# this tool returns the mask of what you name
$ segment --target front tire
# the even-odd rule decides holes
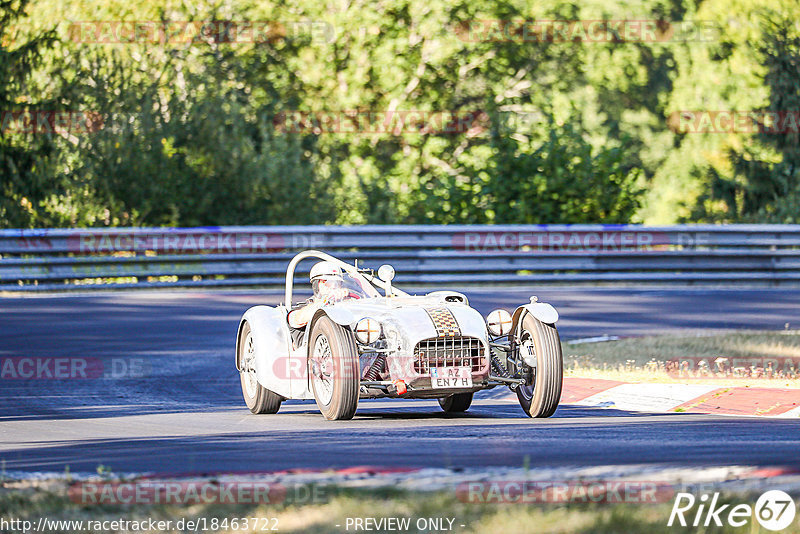
[[[355,340],[352,332],[330,320],[326,315],[314,323],[309,342],[310,351],[309,362],[309,369],[314,397],[323,416],[329,420],[345,420],[353,418],[358,405],[360,382],[360,365]]]
[[[464,412],[469,409],[470,406],[473,399],[473,395],[472,391],[467,393],[460,393],[438,399],[439,404],[445,413],[459,413]]]
[[[531,370],[533,377],[530,385],[519,386],[516,391],[521,407],[529,417],[544,418],[552,416],[556,410],[561,397],[563,376],[563,359],[560,338],[555,326],[543,323],[529,313],[525,313],[518,328],[519,350],[528,352],[531,356],[535,356],[536,368]]]
[[[245,322],[241,330],[238,345],[238,358],[240,370],[240,380],[245,403],[253,414],[274,414],[278,412],[283,398],[260,384],[257,380],[255,361],[255,341],[249,323]]]

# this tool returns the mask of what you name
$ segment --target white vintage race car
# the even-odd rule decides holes
[[[452,291],[437,291],[423,295],[409,295],[393,286],[394,269],[386,264],[379,269],[377,278],[372,270],[350,265],[322,252],[310,250],[296,255],[289,263],[286,274],[285,305],[251,307],[240,320],[236,344],[236,363],[246,404],[253,413],[276,413],[284,399],[314,399],[323,415],[330,420],[353,418],[359,399],[387,397],[408,399],[437,398],[444,412],[463,412],[469,408],[475,391],[506,385],[516,392],[524,412],[531,417],[549,417],[555,412],[561,395],[563,367],[560,340],[555,324],[559,315],[551,305],[538,302],[536,298],[512,311],[494,310],[485,320],[469,303],[465,295]],[[310,258],[331,262],[340,268],[351,298],[317,308],[304,329],[292,328],[289,323],[295,269],[300,261]]]

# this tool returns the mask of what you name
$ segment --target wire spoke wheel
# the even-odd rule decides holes
[[[536,363],[531,366],[531,374],[529,383],[515,389],[521,406],[528,416],[536,418],[543,418],[552,416],[556,411],[561,396],[563,376],[563,360],[560,340],[556,327],[550,324],[543,323],[529,313],[525,313],[519,322],[517,335],[519,340],[519,359]]]
[[[242,370],[245,375],[244,379],[245,383],[246,392],[249,397],[255,397],[258,385],[255,367],[255,353],[254,342],[252,332],[248,332],[245,342],[244,356]]]
[[[530,361],[536,360],[536,352],[535,345],[529,332],[525,331],[523,334],[520,345],[520,356],[523,356]],[[534,386],[535,382],[536,368],[531,368],[530,373],[530,383],[525,385],[519,386],[517,389],[518,396],[522,397],[527,403],[530,403],[533,397]]]
[[[314,321],[310,338],[310,351],[308,364],[314,396],[321,413],[329,420],[352,419],[357,408],[360,384],[360,364],[354,335],[351,330],[335,323],[325,315]]]
[[[324,404],[329,405],[332,399],[334,384],[334,367],[331,349],[327,337],[323,334],[317,338],[313,352],[312,363],[312,375],[314,383],[315,392],[319,395],[319,399]]]

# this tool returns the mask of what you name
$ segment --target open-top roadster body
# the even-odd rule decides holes
[[[468,409],[475,391],[506,385],[516,392],[524,412],[531,417],[550,417],[556,410],[562,391],[562,352],[556,325],[558,314],[551,305],[538,302],[535,297],[511,312],[502,309],[491,312],[486,320],[470,306],[466,296],[455,291],[437,291],[423,295],[410,295],[391,285],[395,270],[386,264],[377,272],[351,265],[322,252],[310,250],[296,255],[287,266],[284,306],[255,306],[246,311],[239,324],[236,346],[236,363],[246,404],[253,413],[276,413],[284,399],[315,399],[323,415],[329,420],[353,418],[360,398],[390,397],[411,399],[436,398],[445,412],[462,412]],[[304,328],[292,328],[287,315],[303,303],[292,305],[295,266],[305,258],[331,262],[340,268],[349,290],[348,299],[312,308],[313,315]]]

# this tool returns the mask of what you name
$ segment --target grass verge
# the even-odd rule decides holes
[[[217,519],[215,532],[263,532],[265,525],[286,533],[340,533],[355,530],[347,527],[347,518],[408,518],[411,526],[402,532],[449,532],[490,534],[529,533],[648,533],[675,532],[667,524],[672,506],[672,501],[658,504],[481,504],[462,502],[454,491],[414,492],[389,489],[339,489],[327,486],[323,502],[267,505],[263,504],[128,505],[87,505],[74,502],[66,496],[64,483],[5,483],[0,491],[0,516],[6,520],[17,519],[37,523],[40,517],[46,517],[50,526],[47,532],[124,532],[107,524],[101,529],[92,529],[85,521],[172,521],[173,527],[165,529],[139,528],[138,532],[183,532],[177,525],[180,520],[204,520],[207,526]],[[416,528],[418,520],[443,520],[448,529]],[[233,518],[260,518],[256,525],[244,530],[240,522],[237,529],[231,528]],[[75,526],[60,528],[53,526],[53,520],[84,521],[80,530]],[[725,497],[719,502],[754,503],[756,496],[744,497]],[[705,528],[704,532],[740,532],[741,528]],[[800,533],[800,527],[796,522],[784,533]],[[374,528],[370,532],[398,532],[398,529]],[[759,531],[756,524],[751,532]]]
[[[697,332],[692,334],[653,336],[592,343],[563,344],[565,376],[594,377],[630,381],[682,382],[688,379],[698,379],[710,381],[723,381],[732,385],[800,388],[800,330],[776,331]]]

